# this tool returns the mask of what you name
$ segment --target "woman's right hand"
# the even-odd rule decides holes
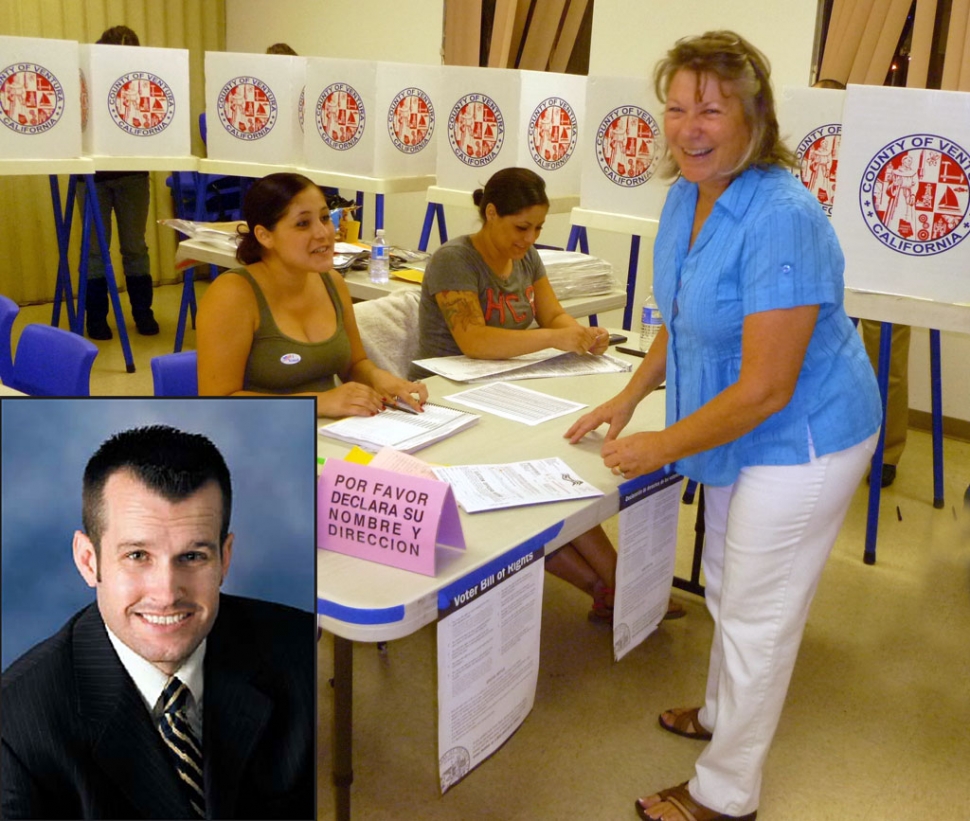
[[[578,419],[563,436],[572,444],[576,444],[587,434],[606,422],[610,425],[604,441],[608,442],[616,439],[631,419],[637,403],[627,397],[622,392],[611,399],[595,408]]]
[[[378,392],[369,386],[355,381],[349,381],[331,390],[317,394],[317,415],[337,418],[349,416],[373,416],[380,412],[384,406],[381,396]]]
[[[586,327],[576,324],[571,324],[566,327],[557,329],[558,336],[554,346],[561,351],[583,354],[590,352],[598,343],[598,327]]]

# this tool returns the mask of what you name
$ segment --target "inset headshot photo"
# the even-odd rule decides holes
[[[2,746],[0,812],[4,818],[315,818],[316,637],[315,596],[315,406],[312,398],[208,399],[3,399],[0,403],[2,439],[2,661],[0,711]]]

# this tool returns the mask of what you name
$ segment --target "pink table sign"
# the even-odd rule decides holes
[[[431,576],[435,576],[435,546],[439,544],[464,549],[465,545],[456,502],[450,484],[331,458],[327,460],[318,481],[318,510],[317,545],[321,548]]]

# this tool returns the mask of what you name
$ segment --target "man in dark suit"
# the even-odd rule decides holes
[[[74,533],[74,560],[84,580],[96,590],[97,602],[81,610],[54,636],[37,645],[9,667],[2,677],[2,815],[7,818],[311,818],[315,817],[314,745],[315,723],[315,618],[309,612],[219,593],[232,559],[230,476],[221,454],[206,437],[159,426],[125,431],[106,441],[86,465],[83,495],[83,531]]]

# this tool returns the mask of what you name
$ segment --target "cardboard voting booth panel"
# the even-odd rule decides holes
[[[781,135],[786,144],[795,151],[800,163],[797,175],[818,200],[826,214],[831,216],[837,187],[836,183],[839,161],[845,91],[817,88],[782,88],[777,101],[777,110]]]
[[[421,176],[434,173],[438,82],[437,67],[327,58],[308,58],[304,126],[305,163],[308,168],[353,175],[383,178]]]
[[[207,142],[208,159],[272,165],[301,165],[303,156],[303,136],[300,118],[300,105],[305,79],[305,58],[294,56],[206,52],[205,59]]]
[[[438,140],[437,185],[449,189],[472,191],[481,186],[498,170],[514,166],[531,168],[545,179],[549,196],[578,195],[580,171],[578,157],[581,124],[585,107],[585,78],[574,75],[486,68],[446,67],[442,69],[442,128]]]
[[[970,93],[851,85],[846,94],[839,162],[839,193],[831,216],[846,258],[845,282],[848,287],[952,303],[970,303],[970,253],[968,209],[970,196]]]
[[[447,483],[337,459],[328,459],[318,479],[318,496],[317,547],[431,576],[436,574],[436,544],[465,549],[457,506],[451,486]]]
[[[580,208],[637,217],[658,218],[670,183],[657,177],[658,166],[664,152],[662,133],[662,108],[643,78],[630,78],[594,76],[588,78],[585,117],[581,149],[581,179]]]
[[[59,159],[79,157],[81,153],[81,90],[79,68],[78,43],[73,41],[0,36],[0,156],[4,159]]]
[[[82,90],[82,141],[84,153],[93,156],[139,157],[186,156],[191,154],[191,123],[188,57],[188,50],[109,45],[85,44],[79,47]]]

